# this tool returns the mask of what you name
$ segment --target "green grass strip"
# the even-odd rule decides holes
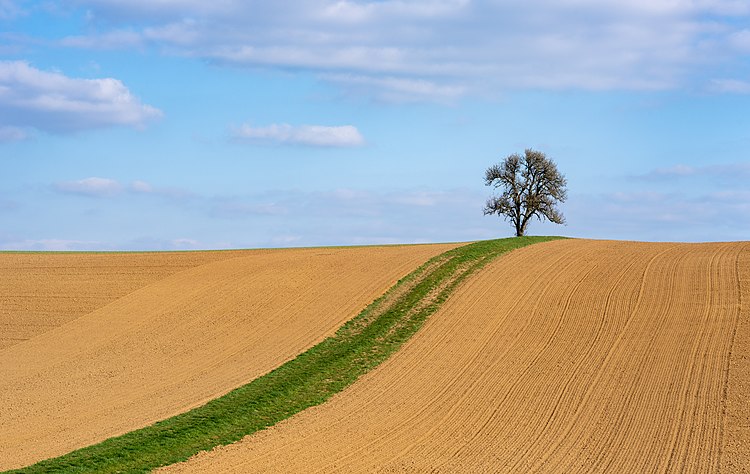
[[[200,407],[141,429],[11,472],[36,473],[58,472],[89,473],[147,472],[155,468],[183,461],[200,451],[235,442],[247,435],[268,427],[309,407],[321,404],[382,362],[418,330],[463,280],[500,254],[534,243],[552,240],[557,237],[523,237],[478,242],[459,247],[433,258],[403,279],[330,337],[269,373]]]

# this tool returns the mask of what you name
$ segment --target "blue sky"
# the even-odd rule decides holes
[[[569,200],[561,206],[568,225],[532,222],[529,233],[595,238],[672,241],[748,240],[750,227],[750,2],[736,0],[322,1],[77,0],[60,2],[0,1],[0,249],[73,250],[196,249],[462,241],[512,235],[511,226],[495,216],[482,216],[482,206],[492,191],[483,185],[483,170],[510,154],[533,148],[545,152],[568,178]]]

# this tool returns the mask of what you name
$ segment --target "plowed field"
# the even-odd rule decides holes
[[[565,240],[529,246],[502,256],[465,283],[399,352],[331,400],[234,444],[203,453],[169,469],[196,472],[435,472],[745,472],[750,449],[748,345],[748,301],[750,297],[750,243],[666,244]]]
[[[137,289],[180,271],[213,261],[236,257],[244,253],[261,251],[209,251],[201,252],[100,253],[0,253],[0,350],[28,339],[97,309]]]
[[[79,448],[184,411],[210,400],[271,370],[334,332],[339,326],[352,317],[399,279],[433,256],[456,245],[307,249],[252,252],[190,268],[160,279],[73,320],[0,351],[0,469],[18,467]]]

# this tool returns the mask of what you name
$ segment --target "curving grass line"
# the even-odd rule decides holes
[[[463,280],[502,253],[534,243],[552,240],[559,237],[521,237],[478,242],[459,247],[433,258],[403,279],[330,337],[269,373],[202,406],[152,425],[52,459],[45,460],[28,467],[8,472],[38,473],[55,472],[87,473],[146,472],[158,467],[183,461],[200,451],[235,442],[247,435],[266,428],[307,408],[322,403],[386,359],[420,328],[428,316],[432,315]]]

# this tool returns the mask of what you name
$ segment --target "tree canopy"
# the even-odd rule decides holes
[[[489,167],[485,173],[485,185],[492,186],[501,191],[501,195],[489,197],[484,209],[484,215],[496,214],[510,220],[516,231],[516,236],[524,236],[530,220],[534,217],[541,221],[545,219],[557,224],[565,224],[564,217],[557,207],[558,203],[566,201],[567,195],[567,181],[557,168],[556,164],[543,153],[527,148],[523,155],[515,154],[509,155],[500,163]]]

